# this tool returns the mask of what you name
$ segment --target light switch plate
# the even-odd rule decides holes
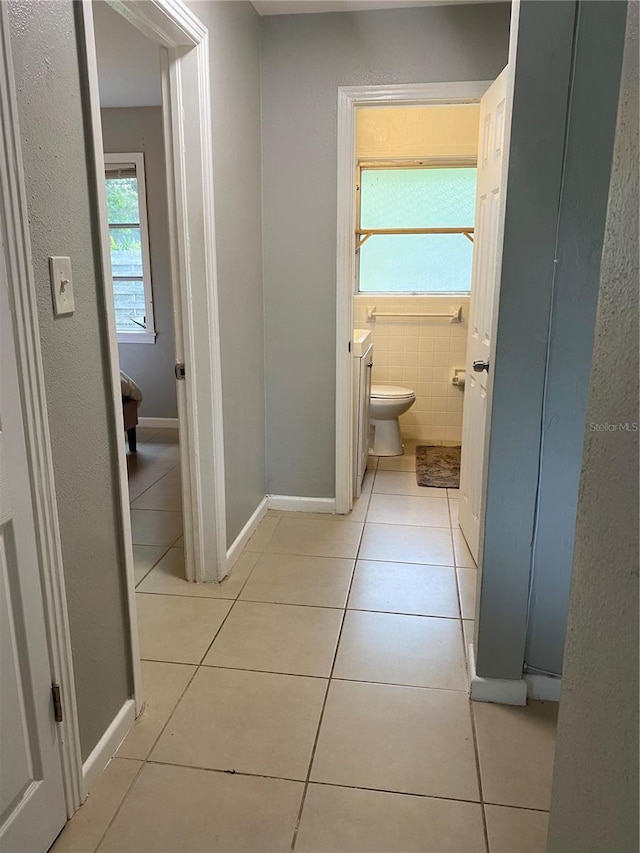
[[[75,310],[72,273],[71,268],[71,261],[69,257],[51,256],[49,260],[50,275],[54,314],[56,316],[61,316],[73,314]]]

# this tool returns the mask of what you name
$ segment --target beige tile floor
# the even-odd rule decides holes
[[[184,582],[176,432],[141,430],[138,455],[128,457],[146,710],[55,845],[55,852],[179,853],[193,851],[402,853],[433,852],[539,853],[545,849],[557,706],[536,701],[524,709],[468,702],[465,652],[474,633],[476,569],[457,524],[457,492],[416,487],[414,441],[402,458],[371,461],[363,493],[349,518],[268,512],[228,578],[218,586],[199,586]]]

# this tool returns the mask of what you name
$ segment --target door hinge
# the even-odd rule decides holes
[[[60,684],[54,683],[52,686],[52,693],[55,722],[59,723],[63,721],[63,713]]]
[[[351,353],[351,341],[349,341],[348,348],[349,353]]]
[[[185,362],[176,362],[174,368],[175,376],[177,380],[185,380]]]

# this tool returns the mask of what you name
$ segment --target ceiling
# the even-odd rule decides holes
[[[494,2],[494,0],[252,0],[252,4],[260,16],[291,14],[338,12],[348,12],[368,10],[392,9],[431,6],[454,5],[475,3]]]

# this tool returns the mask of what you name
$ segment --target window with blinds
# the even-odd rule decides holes
[[[358,224],[356,232],[358,292],[419,294],[470,293],[476,182],[476,168],[467,165],[425,166],[418,163],[376,164],[360,164],[357,191]]]
[[[119,342],[153,342],[155,338],[150,260],[144,172],[144,159],[142,154],[127,154],[117,155],[107,154],[105,158],[105,175],[109,240],[117,333]]]

